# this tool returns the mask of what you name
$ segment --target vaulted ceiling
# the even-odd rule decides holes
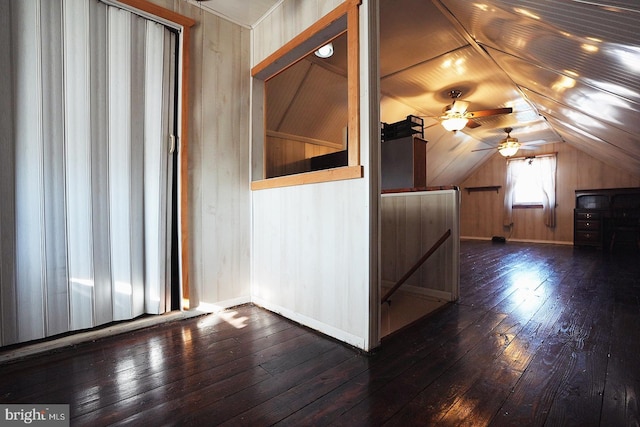
[[[621,0],[565,0],[551,1],[529,0],[488,0],[475,2],[467,0],[380,0],[381,120],[388,123],[404,119],[409,114],[425,117],[425,137],[428,141],[429,179],[431,185],[459,183],[480,164],[496,153],[493,148],[505,137],[504,128],[513,127],[512,135],[524,143],[544,144],[566,143],[609,164],[640,176],[640,3]],[[469,102],[469,111],[511,107],[514,113],[475,119],[480,126],[455,132],[447,132],[438,122],[443,108],[452,101],[449,95],[451,90],[461,91],[460,99]],[[233,2],[209,0],[200,3],[235,22],[250,27],[282,0],[242,0]]]

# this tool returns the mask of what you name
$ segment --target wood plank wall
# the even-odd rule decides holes
[[[381,277],[384,284],[391,285],[398,281],[449,228],[453,234],[405,283],[405,288],[410,287],[438,291],[429,295],[451,295],[451,300],[455,299],[458,293],[459,278],[458,263],[459,243],[458,192],[454,190],[385,194],[381,198]]]
[[[313,157],[336,152],[341,150],[335,148],[276,137],[267,137],[267,142],[265,146],[267,163],[265,164],[266,174],[267,177],[271,177],[304,172],[309,171],[309,159]]]
[[[549,145],[536,151],[527,151],[525,155],[531,155],[557,152],[557,212],[555,229],[550,229],[543,224],[542,209],[515,209],[513,231],[502,227],[506,164],[506,160],[497,153],[459,185],[462,192],[461,213],[461,236],[487,238],[497,235],[517,240],[573,243],[573,210],[575,206],[575,189],[631,187],[640,186],[640,176],[635,176],[608,165],[565,143]],[[501,186],[500,191],[473,192],[469,194],[464,187],[495,186]]]
[[[342,3],[342,0],[323,0],[297,1],[285,0],[281,4],[254,27],[253,32],[253,66],[259,63],[282,46]]]
[[[250,74],[250,30],[207,12],[196,5],[177,0],[151,0],[155,3],[194,19],[196,23],[191,32],[191,63],[189,78],[189,106],[190,112],[188,157],[189,197],[189,227],[190,287],[189,291],[190,305],[194,307],[201,304],[232,305],[250,300],[250,199],[249,180],[250,158],[248,142],[249,138],[249,101],[250,83],[246,76]]]

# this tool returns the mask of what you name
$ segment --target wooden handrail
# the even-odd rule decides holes
[[[399,287],[419,268],[451,235],[451,229],[448,229],[440,238],[409,270],[402,278],[397,281],[394,285],[383,297],[380,304],[384,304]]]

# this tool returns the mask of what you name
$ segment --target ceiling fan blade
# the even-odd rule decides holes
[[[427,126],[424,126],[423,129],[424,130],[440,125],[440,123],[438,122]]]
[[[496,150],[499,148],[497,147],[490,147],[492,148],[487,148],[471,150],[471,152],[487,151],[490,150]]]
[[[523,142],[520,144],[523,146],[538,146],[548,144],[549,142],[545,140],[535,140],[531,141]]]
[[[469,119],[466,125],[466,127],[471,128],[476,128],[480,126],[481,126],[481,124],[471,119]]]
[[[457,113],[464,114],[468,108],[470,102],[458,100],[454,100],[449,109],[448,112],[453,113]]]
[[[496,115],[509,114],[513,112],[513,109],[510,107],[506,108],[500,108],[494,109],[482,110],[471,112],[467,112],[466,115],[467,117],[472,118],[484,117]]]

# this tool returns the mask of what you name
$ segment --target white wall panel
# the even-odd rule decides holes
[[[192,127],[189,144],[190,182],[190,253],[191,257],[190,292],[191,305],[223,305],[250,300],[250,248],[249,133],[249,30],[191,6],[182,13],[189,14],[202,23],[193,31],[192,78]]]
[[[361,71],[361,111],[367,111],[361,117],[361,161],[365,171],[365,178],[254,191],[252,195],[252,297],[254,302],[329,335],[363,349],[368,349],[377,345],[375,322],[377,307],[370,306],[373,295],[378,293],[372,290],[378,285],[376,256],[378,246],[376,213],[378,200],[377,169],[371,172],[370,161],[377,163],[377,154],[370,151],[369,134],[375,135],[379,126],[377,106],[370,111],[371,97],[377,97],[377,93],[370,93],[369,76],[368,33],[370,26],[367,7],[360,7]],[[258,63],[342,2],[313,1],[303,2],[285,1],[255,27],[253,34],[253,65]]]
[[[369,258],[368,179],[354,180],[263,190],[253,192],[253,286],[252,295],[255,302],[271,310],[278,312],[360,348],[366,348],[369,323]]]

